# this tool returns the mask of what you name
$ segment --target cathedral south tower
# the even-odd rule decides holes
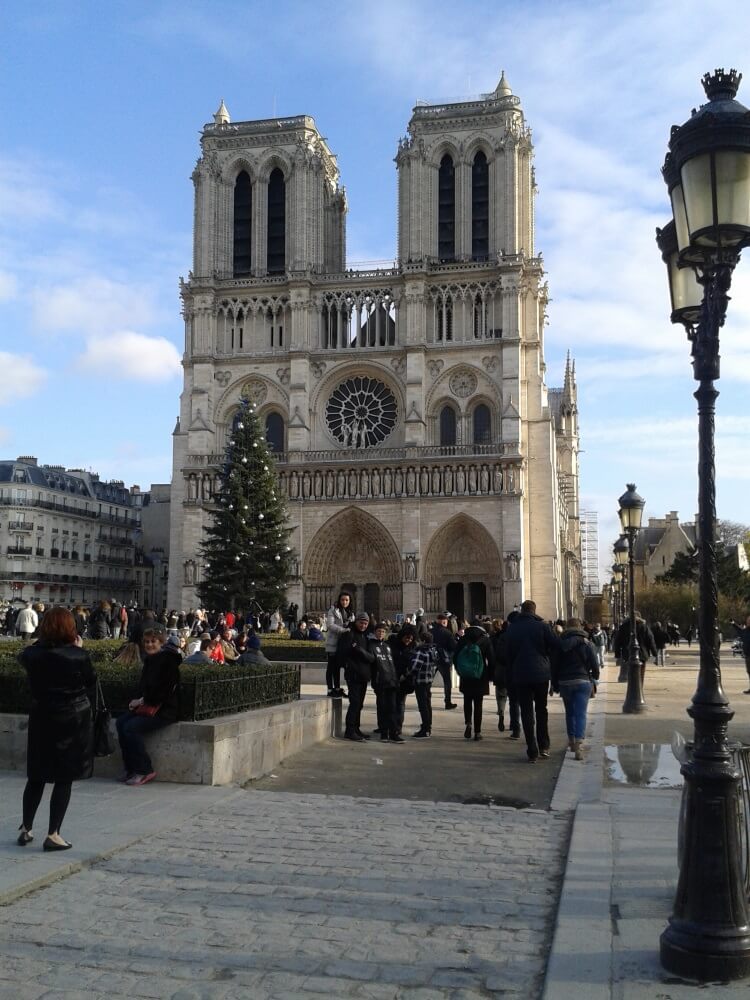
[[[568,364],[562,389],[546,389],[543,334],[548,289],[535,247],[533,149],[520,103],[503,76],[495,91],[468,102],[417,105],[396,151],[398,250],[394,267],[353,271],[346,263],[346,198],[334,155],[309,116],[232,123],[224,103],[204,131],[195,172],[194,267],[181,288],[185,323],[184,386],[174,440],[169,606],[195,608],[202,569],[199,548],[233,415],[243,394],[255,401],[276,459],[297,558],[287,597],[310,613],[325,611],[342,587],[353,592],[355,608],[391,618],[401,611],[506,614],[529,596],[545,618],[582,611],[578,517],[578,423],[574,365]]]

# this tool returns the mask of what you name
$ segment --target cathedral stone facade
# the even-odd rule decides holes
[[[194,259],[189,279],[181,285],[185,323],[184,388],[174,440],[168,605],[185,609],[198,605],[196,586],[202,574],[199,548],[233,414],[243,394],[255,401],[277,459],[280,486],[286,498],[296,563],[287,596],[310,613],[325,610],[342,586],[354,592],[354,607],[389,617],[404,611],[504,614],[530,596],[546,618],[582,612],[578,502],[578,432],[574,365],[568,363],[562,389],[546,388],[543,344],[547,290],[541,260],[534,248],[534,177],[531,139],[519,102],[503,77],[495,91],[464,103],[417,105],[398,149],[398,256],[392,267],[353,271],[346,266],[346,198],[334,155],[309,116],[232,123],[224,103],[203,131],[195,174]]]

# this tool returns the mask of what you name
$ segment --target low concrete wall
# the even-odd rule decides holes
[[[240,784],[268,773],[284,758],[329,736],[334,732],[335,707],[330,699],[304,696],[299,701],[199,722],[179,722],[147,737],[147,747],[160,780],[179,783],[223,785]],[[25,771],[28,716],[0,713],[0,769]],[[114,777],[122,771],[121,755],[117,752],[109,758],[96,758],[94,768],[96,777]]]

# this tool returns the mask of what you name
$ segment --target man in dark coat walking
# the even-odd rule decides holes
[[[372,678],[372,673],[375,656],[370,650],[367,633],[369,626],[369,615],[365,612],[359,612],[349,630],[343,633],[340,637],[336,652],[337,657],[344,670],[345,677],[348,687],[349,704],[345,722],[345,739],[359,742],[370,738],[361,732],[361,713],[368,685]]]
[[[437,669],[443,679],[445,706],[446,710],[456,709],[457,705],[452,700],[452,669],[453,657],[456,647],[456,639],[448,627],[449,615],[446,611],[437,616],[436,620],[429,628],[431,642],[435,645],[437,653]]]
[[[551,658],[559,653],[560,644],[551,627],[536,614],[536,603],[529,600],[522,602],[520,614],[509,624],[507,632],[507,650],[509,667],[513,683],[516,687],[520,708],[522,726],[527,745],[527,755],[530,763],[535,763],[539,757],[548,758],[550,745],[548,726],[547,699],[551,673]]]

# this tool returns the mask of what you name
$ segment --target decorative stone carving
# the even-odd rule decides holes
[[[251,378],[243,385],[242,396],[258,406],[262,405],[266,398],[268,390],[265,382],[258,378]]]
[[[322,362],[311,362],[310,368],[313,374],[316,379],[320,379],[325,371],[327,366],[325,362],[321,361]]]
[[[279,380],[282,385],[287,385],[290,380],[290,367],[283,367],[278,369],[277,369],[276,373]]]
[[[402,377],[406,370],[406,358],[393,358],[390,363],[395,373]]]
[[[433,380],[437,378],[444,366],[444,361],[440,360],[433,360],[428,362],[427,367],[429,373],[433,379]]]
[[[449,382],[449,386],[452,393],[458,397],[465,398],[473,394],[477,388],[477,379],[473,372],[461,370],[451,375]]]
[[[222,371],[220,372],[216,372],[214,376],[215,379],[222,388],[226,387],[231,379],[231,371]]]
[[[406,553],[404,557],[404,580],[410,582],[416,581],[418,577],[417,569],[417,562],[416,553]]]
[[[499,367],[499,361],[497,357],[490,356],[482,358],[482,364],[486,371],[491,374],[497,371]]]
[[[184,562],[184,585],[191,586],[195,584],[195,571],[196,569],[195,562],[191,559]]]
[[[510,552],[505,555],[505,574],[507,580],[516,581],[519,579],[519,558],[517,552]]]

